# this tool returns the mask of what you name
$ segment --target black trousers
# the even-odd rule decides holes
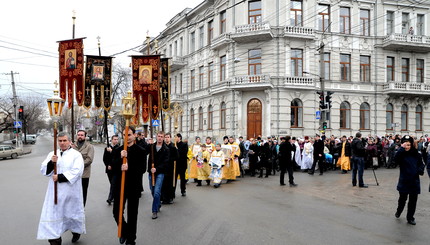
[[[139,203],[139,193],[134,193],[131,195],[124,192],[124,202],[123,209],[122,222],[121,237],[126,238],[128,243],[132,243],[136,240],[138,211]],[[120,197],[120,193],[115,193],[114,197],[115,201],[113,207],[113,215],[115,220],[118,225],[119,221],[119,211]],[[126,204],[127,206],[127,222],[124,218],[124,210]]]
[[[112,171],[107,171],[107,173],[106,173],[110,184],[109,191],[108,200],[112,201],[113,199],[113,175]]]
[[[317,162],[318,164],[320,173],[322,174],[324,169],[324,165],[323,163],[324,158],[323,156],[319,157],[320,156],[316,157],[315,156],[314,161],[311,169],[311,173],[314,173]]]
[[[89,178],[82,178],[82,182],[83,198],[84,206],[85,208],[87,197],[87,192],[89,184]]]
[[[291,184],[293,184],[294,183],[293,170],[294,172],[293,165],[288,165],[285,167],[281,167],[280,178],[280,184],[285,184],[284,179],[285,173],[288,172],[289,182]]]
[[[173,197],[175,197],[175,195],[178,179],[177,177],[179,176],[180,180],[180,185],[181,193],[185,193],[186,191],[186,182],[185,175],[186,169],[182,170],[183,169],[177,169],[176,175],[177,175],[175,179],[176,182],[175,187],[173,191]]]
[[[161,191],[161,201],[168,201],[173,200],[174,196],[173,181],[173,172],[172,175],[165,175],[164,178]]]
[[[407,220],[410,221],[414,221],[414,215],[416,210],[416,206],[418,197],[418,194],[411,194],[399,192],[398,206],[397,210],[397,214],[401,214],[404,209],[407,200],[409,195],[409,197],[407,213]]]

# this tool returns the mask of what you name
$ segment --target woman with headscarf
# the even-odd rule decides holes
[[[394,160],[395,164],[400,166],[400,173],[397,188],[399,192],[398,206],[395,215],[396,218],[399,218],[405,206],[407,199],[409,198],[408,204],[407,215],[407,222],[412,225],[416,225],[415,219],[414,217],[418,195],[420,192],[420,182],[419,175],[423,175],[425,166],[423,162],[420,154],[413,144],[414,142],[413,138],[407,135],[402,138],[401,142],[401,146],[395,155]]]

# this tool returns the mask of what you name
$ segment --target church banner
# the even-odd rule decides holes
[[[94,104],[96,108],[103,107],[107,112],[111,106],[111,92],[112,84],[111,86],[112,63],[112,57],[100,56],[94,56],[86,55],[86,64],[84,90],[84,106],[89,109],[92,103],[92,87],[94,90]]]
[[[82,106],[84,98],[83,94],[84,90],[83,76],[84,72],[83,42],[83,38],[68,40],[58,41],[59,45],[59,61],[60,83],[60,97],[68,101],[68,107],[70,108],[74,101],[74,97],[76,97],[76,101],[79,106]],[[76,88],[76,91],[74,91],[74,83]]]
[[[136,99],[137,103],[137,111],[136,113],[137,117],[133,121],[134,124],[139,124],[137,119],[140,115],[144,123],[148,122],[150,118],[154,119],[158,119],[159,109],[159,96],[160,56],[158,55],[151,55],[147,56],[132,56],[132,63],[133,85],[133,95]]]
[[[161,62],[161,71],[160,90],[160,94],[162,109],[164,111],[168,111],[170,108],[170,78],[169,59],[167,58],[162,58],[160,62]]]

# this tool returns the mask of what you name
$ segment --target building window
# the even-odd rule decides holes
[[[208,130],[212,130],[213,128],[213,109],[212,105],[209,105],[208,108]]]
[[[195,50],[195,32],[192,32],[190,35],[190,52],[194,52]]]
[[[393,33],[394,33],[394,12],[390,11],[388,11],[387,14],[387,35],[389,35]]]
[[[254,49],[248,51],[248,74],[251,75],[260,75],[261,73],[261,49]]]
[[[403,131],[407,131],[408,129],[408,106],[405,104],[403,104],[401,108],[401,130]]]
[[[183,37],[180,37],[179,44],[179,56],[181,56],[182,58],[183,54]]]
[[[422,116],[423,110],[421,105],[417,105],[416,108],[416,131],[422,131]]]
[[[249,24],[260,23],[262,22],[262,18],[261,14],[262,12],[261,5],[261,1],[250,1],[248,5],[249,5],[248,17],[249,23]]]
[[[199,48],[203,48],[204,44],[204,26],[201,26],[199,29]]]
[[[173,53],[173,47],[172,46],[174,45],[170,44],[169,47],[169,57],[172,57]]]
[[[360,81],[366,82],[370,82],[370,57],[368,56],[360,56]]]
[[[351,32],[350,14],[350,8],[346,7],[341,7],[340,10],[340,33],[346,34],[350,34]]]
[[[422,59],[417,59],[416,70],[417,68],[416,74],[416,78],[418,83],[423,83],[424,81],[424,60]]]
[[[208,64],[208,86],[211,86],[214,82],[214,66],[213,62],[212,62]]]
[[[343,129],[349,129],[350,127],[350,111],[351,111],[349,103],[344,101],[344,102],[341,103],[340,108],[340,128]]]
[[[202,67],[199,67],[199,90],[202,89],[203,89],[204,72],[204,66],[200,66]]]
[[[360,129],[370,129],[370,108],[369,104],[366,103],[362,103],[360,106]]]
[[[351,73],[351,59],[349,54],[340,54],[340,67],[341,81],[350,81]]]
[[[225,129],[226,127],[226,106],[225,102],[222,102],[220,108],[220,127],[221,129]]]
[[[425,29],[424,22],[425,24],[424,19],[424,15],[422,14],[418,14],[417,17],[417,30],[416,34],[420,36],[423,36],[424,34],[424,27]]]
[[[302,127],[303,125],[303,107],[302,102],[298,99],[294,99],[291,103],[291,127]]]
[[[387,82],[394,81],[395,79],[395,58],[393,57],[387,57]]]
[[[190,87],[191,92],[193,92],[195,89],[195,70],[193,70],[195,69],[191,70],[191,74]]]
[[[409,76],[409,58],[402,58],[402,82],[408,82],[410,81]]]
[[[212,20],[208,22],[208,45],[210,45],[213,39],[213,20]]]
[[[226,57],[225,55],[221,57],[220,58],[220,81],[224,81],[226,78]]]
[[[190,131],[194,131],[194,126],[195,118],[194,109],[191,109],[190,112]]]
[[[393,130],[393,114],[394,114],[393,110],[393,106],[390,102],[388,105],[387,103],[386,112],[386,129],[389,130]]]
[[[177,39],[174,43],[174,55],[175,57],[178,56],[178,43]]]
[[[199,121],[198,119],[199,123],[199,130],[203,130],[203,108],[201,107],[199,107]]]
[[[294,76],[303,76],[303,50],[299,49],[291,49],[291,75]]]
[[[406,35],[407,33],[408,35],[409,29],[409,13],[402,13],[402,34]]]
[[[369,10],[365,10],[361,9],[360,12],[360,31],[361,35],[366,36],[370,36],[370,12]]]
[[[183,88],[182,90],[183,86],[183,75],[181,72],[179,76],[180,77],[180,81],[179,92],[181,95],[183,92]]]
[[[222,11],[220,14],[220,35],[226,32],[226,11]]]
[[[291,0],[290,9],[290,22],[291,26],[301,26],[303,25],[302,20],[303,13],[302,6],[302,1],[300,0]]]
[[[177,76],[174,76],[174,93],[177,94],[177,86],[178,88]]]
[[[330,64],[331,57],[330,53],[324,53],[324,79],[326,80],[330,80],[331,75],[330,74],[331,65]]]
[[[330,7],[329,5],[319,4],[318,7],[318,30],[321,31],[326,32],[330,32],[329,24],[330,22]]]

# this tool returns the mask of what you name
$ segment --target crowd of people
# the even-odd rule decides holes
[[[212,137],[205,137],[203,144],[200,137],[195,137],[194,142],[189,144],[182,140],[182,135],[158,132],[155,139],[145,139],[144,134],[136,131],[132,126],[122,134],[127,141],[127,146],[119,146],[119,135],[111,136],[111,144],[104,149],[103,160],[110,185],[107,200],[108,205],[113,205],[113,216],[118,225],[121,224],[120,244],[136,244],[137,222],[139,201],[144,191],[142,177],[147,171],[150,190],[153,198],[152,209],[152,219],[157,219],[162,204],[173,204],[176,196],[176,186],[180,184],[181,195],[186,197],[186,184],[192,181],[199,187],[204,184],[219,188],[223,183],[231,183],[237,178],[247,176],[265,178],[280,172],[279,179],[281,187],[285,185],[284,176],[288,173],[289,187],[296,187],[294,172],[300,171],[313,176],[317,169],[321,175],[328,171],[339,171],[343,174],[352,171],[352,186],[367,188],[363,180],[364,168],[401,168],[397,189],[399,193],[398,207],[394,217],[399,218],[409,198],[407,220],[409,224],[416,225],[414,215],[420,187],[419,175],[423,175],[430,149],[430,138],[422,137],[416,140],[413,136],[387,135],[381,137],[373,136],[363,137],[359,131],[355,136],[329,137],[317,134],[313,137],[295,137],[285,136],[278,139],[272,136],[265,138],[260,137],[247,139],[224,136],[222,142],[212,142]],[[69,230],[73,233],[72,242],[77,242],[85,231],[85,219],[84,210],[92,162],[94,158],[94,147],[86,141],[86,131],[79,130],[76,144],[71,142],[69,135],[61,132],[58,136],[59,150],[49,153],[41,167],[42,174],[50,178],[38,230],[38,239],[48,239],[49,243],[55,245],[61,245],[61,235]],[[58,204],[54,202],[54,194],[58,189]],[[126,207],[126,218],[120,215]],[[430,177],[430,164],[426,165]]]

